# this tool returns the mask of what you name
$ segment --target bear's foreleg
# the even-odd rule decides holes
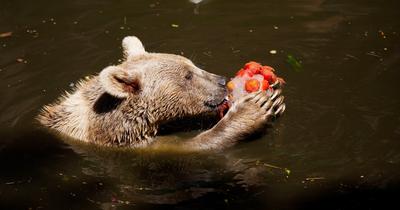
[[[212,128],[202,133],[187,142],[183,145],[189,149],[202,150],[214,150],[223,149],[232,146],[241,140],[245,139],[256,132],[266,127],[267,123],[271,121],[274,117],[281,115],[285,110],[284,98],[281,94],[281,89],[276,89],[271,96],[268,96],[265,91],[256,92],[248,95],[235,102],[226,115]]]

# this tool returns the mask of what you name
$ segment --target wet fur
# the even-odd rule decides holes
[[[41,124],[76,139],[87,142],[92,142],[100,145],[134,147],[147,147],[154,141],[160,126],[183,118],[215,113],[215,108],[208,107],[207,104],[218,104],[226,95],[225,85],[220,82],[222,77],[207,72],[198,68],[189,60],[181,56],[168,54],[150,53],[145,52],[142,43],[135,37],[126,37],[123,42],[125,61],[117,66],[110,66],[106,68],[99,74],[79,82],[74,90],[66,93],[55,102],[44,107],[37,118]],[[184,143],[185,148],[198,150],[221,149],[231,146],[246,136],[259,130],[271,116],[283,113],[284,107],[283,98],[279,90],[274,98],[269,97],[264,94],[250,94],[247,99],[236,103],[222,120],[209,130]],[[262,105],[269,103],[268,108]]]

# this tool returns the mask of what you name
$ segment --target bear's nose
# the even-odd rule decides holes
[[[225,86],[226,84],[226,78],[224,77],[220,77],[218,80],[218,84],[221,86]]]

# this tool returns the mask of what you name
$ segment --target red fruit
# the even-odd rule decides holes
[[[259,63],[254,61],[249,61],[251,62],[246,63],[244,67],[244,69],[256,68],[260,68],[263,66]]]
[[[224,118],[222,117],[226,114],[230,107],[228,102],[226,101],[225,101],[218,107],[218,111],[220,118]]]
[[[245,90],[250,93],[253,92],[258,91],[260,87],[260,82],[256,79],[251,79],[247,81],[246,80],[245,86]]]
[[[263,80],[262,83],[261,89],[264,91],[268,89],[269,88],[269,84],[267,80]]]
[[[271,70],[269,71],[275,72],[275,71],[272,67],[268,66],[263,66],[262,65],[261,70],[267,69],[265,70]]]
[[[236,76],[241,77],[245,76],[246,74],[248,77],[252,77],[254,74],[253,72],[248,69],[242,69],[238,71],[236,75]]]
[[[277,78],[278,77],[274,74],[272,74],[272,76],[270,84],[274,84],[276,82]]]
[[[240,69],[236,74],[236,76],[242,77],[244,75],[245,71],[244,69]]]
[[[261,69],[262,68],[258,68],[252,67],[253,68],[249,68],[248,71],[252,73],[254,75],[255,74],[259,74]]]
[[[226,86],[228,87],[226,88],[230,91],[233,91],[235,87],[235,85],[233,81],[229,81]]]
[[[246,63],[244,67],[245,70],[249,70],[254,74],[258,74],[260,71],[262,67],[263,66],[259,63],[253,61],[249,61],[251,62]]]
[[[269,75],[264,75],[264,80],[265,80],[272,84],[274,83],[273,74],[267,74]]]
[[[261,75],[263,75],[264,79],[268,81],[271,85],[272,84],[275,82],[276,78],[275,74],[270,70],[266,68],[264,68],[263,70],[262,68]]]
[[[252,73],[254,72],[250,70],[245,70],[244,76],[247,75],[249,77],[254,77],[252,76],[256,73]]]

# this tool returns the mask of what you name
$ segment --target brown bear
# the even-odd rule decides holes
[[[178,55],[146,52],[140,40],[133,36],[123,38],[124,61],[120,65],[106,67],[97,75],[79,82],[74,91],[61,97],[55,103],[45,106],[37,118],[41,124],[76,139],[87,142],[92,142],[103,145],[109,145],[124,146],[136,148],[149,146],[154,141],[161,124],[184,117],[200,115],[208,113],[214,113],[226,96],[225,78],[208,72],[197,67],[188,59]],[[221,149],[232,145],[265,126],[269,119],[283,113],[285,109],[284,98],[281,94],[281,89],[277,87],[270,98],[264,91],[250,94],[235,102],[224,117],[210,129],[181,144],[189,149],[200,150]]]

